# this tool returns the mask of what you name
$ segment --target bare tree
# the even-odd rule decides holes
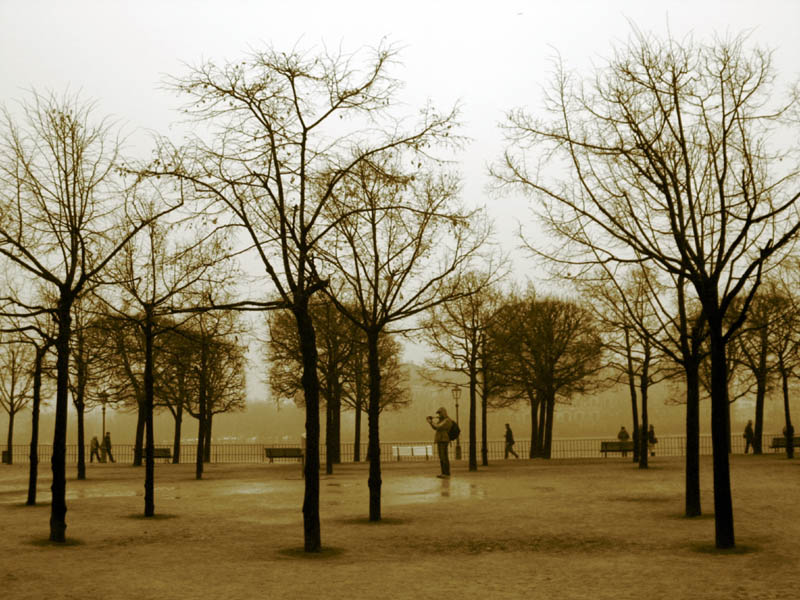
[[[9,461],[13,461],[13,438],[15,417],[21,411],[27,407],[30,401],[33,383],[33,359],[32,350],[29,345],[18,341],[6,341],[0,340],[0,406],[8,414],[7,447]]]
[[[53,473],[50,536],[51,541],[64,542],[66,529],[65,462],[68,401],[69,354],[72,326],[71,315],[72,305],[85,291],[86,286],[107,264],[144,223],[129,224],[116,217],[128,206],[129,189],[118,175],[120,139],[113,134],[111,123],[105,120],[97,122],[92,118],[92,106],[73,96],[42,95],[34,92],[29,100],[20,103],[16,112],[6,107],[1,113],[0,134],[0,253],[22,270],[28,279],[48,286],[55,299],[53,310],[58,327],[55,346],[57,357],[56,413],[53,444],[52,469]],[[25,298],[26,286],[15,291],[15,302],[21,306],[31,304]]]
[[[488,327],[499,305],[499,295],[485,284],[491,278],[485,274],[471,273],[462,278],[468,294],[453,301],[433,306],[421,324],[422,338],[436,351],[437,357],[425,361],[439,371],[465,375],[468,383],[469,399],[469,471],[477,471],[477,396],[482,393],[482,465],[488,465],[487,446],[487,400],[486,387],[480,389],[481,377],[486,377],[487,362],[484,357],[487,347],[486,340]]]
[[[190,69],[187,75],[171,80],[170,86],[191,99],[185,110],[193,120],[210,124],[212,134],[209,144],[198,138],[185,151],[164,146],[161,161],[148,172],[168,174],[191,182],[208,201],[201,209],[209,215],[222,213],[245,232],[280,300],[276,303],[294,314],[303,357],[303,385],[305,398],[307,452],[303,509],[305,552],[321,551],[319,512],[319,388],[315,331],[309,307],[312,296],[327,284],[315,270],[314,260],[331,227],[325,208],[348,173],[375,154],[390,148],[405,148],[421,153],[429,150],[431,144],[448,139],[455,113],[438,114],[430,108],[423,110],[420,122],[411,126],[392,117],[392,103],[398,84],[386,74],[397,53],[391,48],[380,47],[362,63],[359,56],[323,53],[313,56],[295,50],[285,54],[271,48],[219,66],[209,62]]]
[[[576,302],[552,297],[537,297],[532,288],[522,297],[510,296],[499,312],[491,328],[494,338],[504,340],[503,346],[496,344],[495,348],[506,367],[503,376],[516,388],[524,393],[531,403],[532,417],[532,456],[551,457],[554,410],[557,401],[568,401],[576,394],[588,392],[597,384],[603,350],[594,316],[588,308]]]
[[[434,306],[469,294],[462,284],[462,277],[488,238],[488,223],[477,220],[477,212],[466,212],[457,201],[458,181],[452,174],[436,170],[420,161],[414,164],[415,175],[406,174],[407,164],[399,152],[386,152],[361,163],[349,173],[343,189],[331,206],[332,218],[337,224],[335,243],[331,242],[323,256],[325,268],[331,268],[331,286],[324,291],[337,306],[365,334],[368,352],[369,382],[368,428],[369,434],[368,457],[370,464],[368,486],[370,491],[369,520],[381,520],[381,474],[379,421],[381,402],[381,383],[379,339],[393,325],[425,312]]]
[[[204,291],[214,284],[224,289],[233,274],[219,266],[224,254],[224,240],[216,239],[199,228],[194,235],[180,235],[187,226],[183,220],[173,223],[159,222],[153,218],[169,204],[164,194],[158,193],[156,197],[146,200],[140,209],[142,216],[136,220],[147,220],[148,224],[135,236],[131,237],[108,269],[108,283],[115,283],[101,296],[114,317],[132,324],[140,337],[143,350],[143,366],[140,396],[145,428],[145,475],[144,516],[149,517],[155,515],[154,498],[154,441],[153,416],[155,381],[154,347],[158,336],[175,325],[172,320],[164,320],[165,316],[172,315],[184,305],[201,304]],[[176,192],[182,197],[182,188]],[[154,185],[155,192],[162,191]]]
[[[715,541],[719,549],[735,546],[726,433],[727,398],[726,345],[744,320],[766,264],[779,258],[800,227],[796,212],[800,170],[787,152],[776,151],[771,128],[795,100],[772,108],[774,73],[768,51],[747,51],[744,36],[704,44],[652,37],[636,31],[629,42],[589,78],[579,81],[559,65],[546,105],[553,120],[536,120],[520,109],[509,113],[505,128],[512,146],[493,172],[501,183],[520,187],[541,200],[542,219],[559,240],[555,253],[569,252],[575,265],[600,260],[608,265],[647,262],[690,283],[708,323],[712,372],[712,434],[714,450]],[[532,146],[546,147],[547,165],[564,167],[567,178],[554,183],[545,170],[529,163],[526,151]],[[739,319],[727,320],[733,301],[740,297],[744,303]]]

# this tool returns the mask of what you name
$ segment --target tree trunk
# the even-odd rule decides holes
[[[728,447],[730,439],[727,430],[727,423],[729,407],[727,389],[727,372],[725,340],[722,335],[721,319],[715,319],[706,312],[709,324],[711,341],[711,427],[712,431],[715,528],[715,537],[716,547],[722,549],[733,548],[735,543]]]
[[[332,463],[337,464],[341,464],[341,417],[342,407],[340,386],[337,384],[334,396],[331,400],[332,404],[332,417],[333,421],[332,432]]]
[[[13,442],[14,420],[15,415],[17,411],[8,411],[9,418],[7,434],[7,449],[9,461],[8,464],[13,464]]]
[[[477,405],[476,401],[477,389],[476,365],[472,364],[470,368],[469,403],[469,438],[470,442],[469,451],[469,461],[468,471],[477,471]]]
[[[550,459],[552,455],[553,422],[554,418],[554,410],[555,398],[551,393],[546,400],[547,413],[546,418],[545,443],[544,442],[543,454],[544,458]]]
[[[538,401],[538,429],[536,441],[536,457],[544,457],[544,441],[546,426],[546,402],[540,399]]]
[[[174,416],[175,421],[172,458],[172,464],[180,464],[181,437],[183,404],[179,403],[176,409]]]
[[[700,387],[698,366],[695,362],[686,367],[687,387],[686,432],[685,488],[685,517],[697,517],[701,515],[700,475],[700,445],[699,441],[700,427],[699,417]]]
[[[50,541],[62,543],[65,541],[65,532],[67,527],[65,519],[67,511],[66,498],[66,436],[67,432],[69,391],[68,385],[69,371],[69,347],[71,328],[71,307],[73,298],[63,291],[57,309],[58,332],[55,345],[57,356],[56,367],[57,375],[55,418],[52,455],[51,461],[52,477],[51,491],[52,495],[50,523]]]
[[[32,506],[36,504],[38,472],[38,468],[39,458],[38,454],[39,422],[41,398],[41,387],[43,364],[44,357],[48,347],[42,348],[36,347],[36,358],[33,385],[33,397],[29,468],[29,477],[28,494],[26,504]]]
[[[146,442],[145,451],[145,474],[144,517],[151,517],[155,514],[154,505],[154,453],[153,406],[154,402],[153,349],[153,334],[152,313],[148,310],[146,316],[144,327],[145,354],[144,377],[145,417]]]
[[[756,399],[754,425],[753,454],[758,455],[762,454],[763,423],[764,417],[764,406],[766,391],[766,384],[763,373],[758,373],[757,378]]]
[[[642,362],[642,370],[640,378],[640,386],[641,404],[642,408],[639,453],[639,469],[648,469],[648,453],[649,431],[648,404],[649,375],[650,357],[650,348],[649,344],[645,343],[644,356]]]
[[[483,390],[481,396],[481,462],[482,466],[488,466],[488,427],[487,423],[488,405],[487,399],[488,393],[485,374],[485,370],[484,369],[483,386]]]
[[[78,399],[74,402],[76,410],[77,426],[77,449],[78,453],[77,460],[77,480],[86,480],[85,442],[85,425],[84,421],[85,407],[85,403],[83,399],[83,392],[80,390]]]
[[[531,410],[531,441],[529,451],[529,457],[534,458],[538,456],[539,443],[538,442],[539,438],[538,423],[538,415],[539,405],[537,397],[529,391],[528,393]]]
[[[354,438],[354,456],[353,458],[354,462],[360,462],[361,429],[361,422],[362,412],[360,400],[357,400],[355,409]]]
[[[333,446],[333,429],[334,425],[333,408],[330,397],[326,403],[326,462],[326,474],[333,474],[333,457],[334,453]]]
[[[306,552],[321,552],[321,534],[319,512],[319,470],[320,466],[319,455],[320,422],[319,415],[319,384],[317,366],[316,336],[308,309],[308,299],[301,299],[295,308],[294,313],[297,324],[303,363],[303,370],[301,378],[306,404],[306,443],[305,484],[303,508],[304,548]]]
[[[213,412],[207,408],[206,412],[207,414],[205,421],[204,444],[203,458],[205,463],[211,463],[212,430],[213,424]]]
[[[145,414],[146,410],[144,404],[144,399],[138,399],[137,422],[134,450],[133,466],[141,466],[142,464],[144,442],[145,424],[146,418]]]
[[[203,475],[203,462],[205,427],[207,396],[206,384],[207,354],[207,346],[204,341],[201,345],[200,362],[200,371],[198,397],[198,431],[195,461],[196,470],[195,474],[196,480],[201,480]]]
[[[792,424],[790,413],[789,393],[788,380],[789,374],[785,368],[781,367],[783,399],[785,422],[785,428],[784,433],[786,441],[786,455],[788,459],[792,459],[794,455],[794,428]]]
[[[633,426],[631,431],[633,444],[633,462],[638,464],[639,460],[640,441],[639,428],[638,401],[635,380],[635,373],[633,365],[633,360],[631,352],[630,337],[629,331],[625,329],[627,367],[627,373],[629,392],[631,402]]]
[[[381,472],[379,426],[380,404],[380,381],[381,377],[378,350],[378,332],[370,329],[367,333],[368,355],[369,389],[368,424],[369,445],[368,449],[369,469],[369,521],[381,521],[381,489],[382,483]]]

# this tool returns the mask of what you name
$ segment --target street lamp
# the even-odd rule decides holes
[[[106,420],[106,405],[108,398],[106,393],[102,393],[100,397],[102,408],[102,434],[105,438]]]
[[[454,386],[451,390],[451,394],[455,402],[456,414],[456,422],[460,421],[459,420],[459,406],[458,402],[461,394],[461,388],[458,386]],[[460,460],[462,456],[460,442],[460,435],[456,440],[456,445],[455,456],[456,460]]]

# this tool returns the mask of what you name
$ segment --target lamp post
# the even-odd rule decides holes
[[[102,408],[102,434],[105,438],[106,420],[106,412],[107,394],[103,393],[100,397]]]
[[[451,390],[451,394],[455,402],[456,414],[456,422],[460,421],[459,420],[459,406],[458,402],[461,394],[461,388],[458,386],[454,386]],[[460,442],[460,436],[456,439],[456,443],[455,456],[456,460],[460,460],[462,456]]]

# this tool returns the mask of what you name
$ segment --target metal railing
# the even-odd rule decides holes
[[[298,447],[299,444],[282,443],[270,444],[244,443],[226,443],[211,445],[211,463],[237,464],[266,462],[264,447]],[[551,459],[601,458],[600,445],[602,441],[614,440],[615,436],[584,438],[557,438],[552,441]],[[655,451],[657,456],[683,456],[685,452],[685,436],[659,436]],[[432,445],[431,440],[389,441],[381,443],[381,461],[397,461],[397,456],[393,450],[394,446],[413,446]],[[134,444],[115,444],[112,449],[115,462],[123,464],[132,464],[134,459]],[[490,440],[486,446],[489,461],[504,459],[505,444],[503,440]],[[29,463],[29,444],[15,444],[12,451],[13,464],[25,464]],[[179,462],[186,464],[195,463],[197,444],[181,444]],[[345,441],[340,447],[341,462],[348,463],[354,461],[354,443]],[[530,439],[519,439],[514,448],[521,459],[529,457]],[[38,446],[39,463],[44,464],[51,460],[52,445],[43,444]],[[77,464],[79,447],[75,444],[68,444],[66,448],[66,464]],[[700,435],[700,455],[712,455],[711,435]],[[744,453],[745,441],[741,436],[732,436],[731,447],[733,454]],[[781,434],[763,434],[762,439],[762,452],[770,452],[771,439]],[[462,439],[460,443],[463,461],[469,458],[470,442]],[[367,458],[367,444],[363,443],[360,449],[360,461],[365,462]],[[326,449],[323,441],[320,445],[320,462],[325,465]],[[424,456],[414,457],[403,456],[402,461],[426,461]],[[476,453],[479,463],[481,459],[481,441],[476,444]],[[455,443],[450,444],[451,461],[455,454]],[[172,444],[160,443],[155,446],[173,449]],[[91,456],[88,444],[85,453],[87,464]],[[292,461],[295,459],[274,459],[278,461]],[[156,463],[164,463],[166,459],[157,459]],[[4,459],[7,452],[7,447],[3,449]],[[608,456],[620,457],[619,453]]]

